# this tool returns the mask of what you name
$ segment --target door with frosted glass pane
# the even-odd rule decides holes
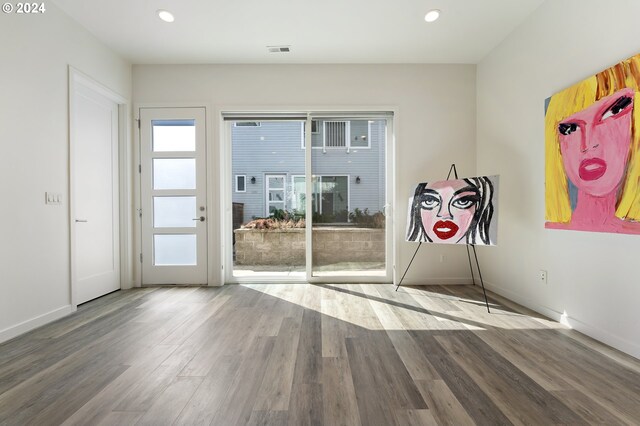
[[[207,227],[205,133],[205,110],[201,108],[140,108],[142,224],[142,284],[207,284]]]

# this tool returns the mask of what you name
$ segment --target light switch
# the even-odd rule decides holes
[[[61,194],[57,193],[46,192],[45,195],[45,204],[50,205],[60,205],[62,200],[61,198]]]

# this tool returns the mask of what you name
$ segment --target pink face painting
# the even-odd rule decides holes
[[[467,185],[462,179],[458,181],[443,181],[428,185],[422,195],[420,204],[422,225],[427,236],[434,242],[456,243],[461,241],[466,235],[475,214],[480,197],[476,188]]]
[[[566,174],[571,181],[579,190],[596,197],[602,197],[610,194],[618,189],[624,175],[629,154],[631,133],[631,121],[634,97],[634,91],[628,87],[601,99],[589,107],[561,121],[558,127],[561,153]]]

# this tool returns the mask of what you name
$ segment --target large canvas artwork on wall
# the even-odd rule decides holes
[[[494,175],[460,179],[420,183],[415,188],[409,200],[409,210],[406,237],[406,241],[457,244],[495,245],[497,234],[497,212],[499,177]]]
[[[640,108],[635,107],[640,86],[640,55],[636,55],[555,94],[546,101],[545,124],[545,209],[546,228],[630,234],[640,234],[640,159],[639,155],[640,125]]]

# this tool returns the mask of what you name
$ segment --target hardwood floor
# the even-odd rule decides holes
[[[487,313],[478,287],[462,286],[402,288],[396,293],[390,285],[231,285],[220,288],[149,288],[116,292],[82,306],[75,314],[0,345],[0,425],[174,425],[376,425],[640,424],[640,362],[502,299],[491,298],[492,314]]]

